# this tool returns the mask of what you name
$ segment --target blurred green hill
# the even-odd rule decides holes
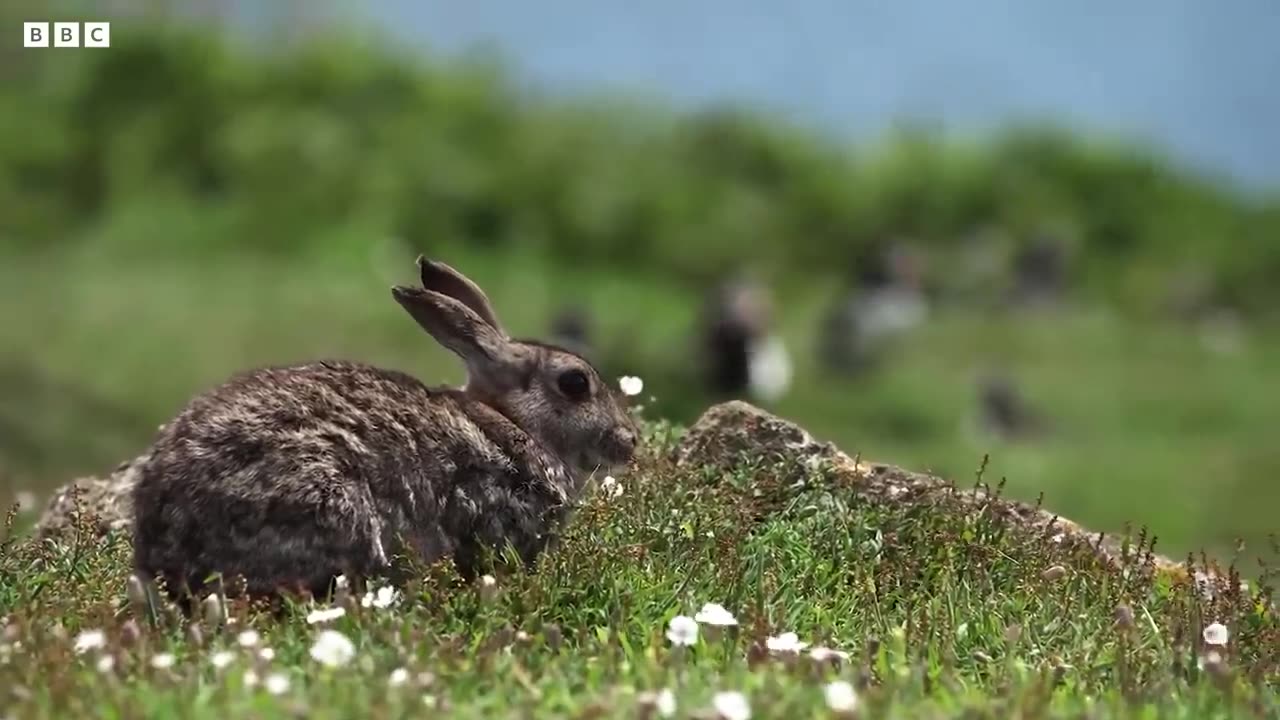
[[[539,335],[559,304],[580,301],[596,311],[608,371],[641,374],[662,413],[688,421],[708,400],[689,380],[689,332],[703,289],[727,268],[755,267],[775,286],[784,334],[797,355],[798,384],[775,408],[852,452],[965,478],[990,450],[994,479],[1007,474],[1011,491],[1103,528],[1147,522],[1172,551],[1229,552],[1238,536],[1263,553],[1280,503],[1280,450],[1271,438],[1280,418],[1280,343],[1272,325],[1280,294],[1280,197],[1250,197],[1193,175],[1142,149],[1037,126],[961,143],[908,127],[872,147],[846,147],[763,116],[726,108],[688,115],[615,97],[569,102],[519,93],[493,62],[435,62],[356,34],[325,34],[255,49],[208,29],[116,25],[111,50],[23,54],[0,75],[0,459],[16,485],[46,487],[74,473],[104,470],[137,450],[189,395],[243,367],[333,354],[392,364],[432,381],[457,381],[461,372],[391,304],[386,286],[411,279],[414,253],[432,252],[483,281],[514,330]],[[926,282],[940,309],[876,374],[856,379],[827,378],[810,357],[820,311],[874,245],[905,238],[928,254]],[[978,241],[1001,261],[1044,232],[1064,238],[1075,282],[1070,304],[1047,314],[998,310],[1007,275],[975,276],[963,268]],[[993,363],[1012,368],[1061,431],[1042,443],[1005,445],[973,432],[974,374]],[[1247,329],[1242,349],[1223,356],[1167,311],[1190,277],[1203,303],[1239,312]]]

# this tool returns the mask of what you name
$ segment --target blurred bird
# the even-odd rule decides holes
[[[773,402],[784,396],[792,383],[793,369],[790,355],[781,337],[772,331],[772,303],[767,288],[747,277],[738,277],[722,283],[713,289],[704,306],[701,337],[707,384],[715,394],[732,397],[746,395],[763,402]]]
[[[1020,305],[1049,305],[1058,302],[1067,290],[1068,280],[1068,256],[1066,242],[1058,235],[1042,234],[1035,238],[1016,253],[1013,260],[1014,285],[1013,300]]]
[[[573,304],[560,307],[553,315],[550,324],[550,337],[551,341],[584,357],[590,357],[592,350],[591,336],[592,320],[588,311],[580,305]]]
[[[847,375],[862,371],[873,365],[881,347],[889,339],[919,325],[928,316],[928,305],[923,292],[919,257],[906,248],[896,243],[885,246],[876,246],[855,269],[850,288],[842,292],[824,314],[818,338],[818,354],[823,366],[830,371]]]
[[[993,372],[980,377],[978,382],[979,420],[982,429],[1006,440],[1025,439],[1043,435],[1048,429],[1048,422],[1031,407],[1024,394],[1009,374],[1002,372]]]

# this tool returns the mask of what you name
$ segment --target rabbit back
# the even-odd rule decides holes
[[[248,594],[267,594],[285,587],[322,594],[337,573],[357,577],[396,573],[394,557],[407,552],[428,563],[452,554],[464,575],[469,574],[483,546],[509,541],[529,560],[545,544],[547,527],[562,513],[573,484],[564,466],[495,410],[456,390],[430,388],[407,374],[357,363],[319,362],[289,367],[261,369],[241,375],[195,398],[159,435],[135,488],[135,562],[140,575],[163,578],[170,591],[198,591],[211,573],[243,578]]]

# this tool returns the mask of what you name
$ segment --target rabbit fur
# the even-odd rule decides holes
[[[508,337],[483,291],[461,273],[442,263],[418,257],[421,287],[394,286],[391,295],[425,331],[464,362],[468,379],[462,388],[430,387],[403,372],[342,360],[249,370],[195,397],[157,436],[134,489],[134,564],[141,579],[162,578],[172,598],[197,595],[211,575],[239,579],[248,595],[271,595],[285,589],[323,595],[336,575],[398,577],[397,556],[413,556],[427,564],[450,555],[463,578],[474,578],[486,548],[501,551],[508,542],[529,566],[543,552],[591,473],[631,463],[640,434],[621,397],[582,356],[550,344]]]

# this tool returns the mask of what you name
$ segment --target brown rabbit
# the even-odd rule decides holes
[[[249,595],[271,595],[284,588],[324,595],[335,575],[399,577],[396,555],[412,555],[428,563],[450,555],[463,577],[473,577],[485,548],[501,551],[508,542],[526,563],[533,564],[592,472],[630,463],[640,434],[619,393],[582,356],[549,344],[508,338],[481,288],[447,265],[418,257],[422,288],[395,286],[391,294],[420,326],[465,362],[468,380],[462,389],[430,388],[405,373],[352,362],[328,361],[250,371],[199,395],[159,433],[134,489],[136,570],[142,579],[163,578],[171,596],[187,600],[216,572],[229,582],[240,577]]]

